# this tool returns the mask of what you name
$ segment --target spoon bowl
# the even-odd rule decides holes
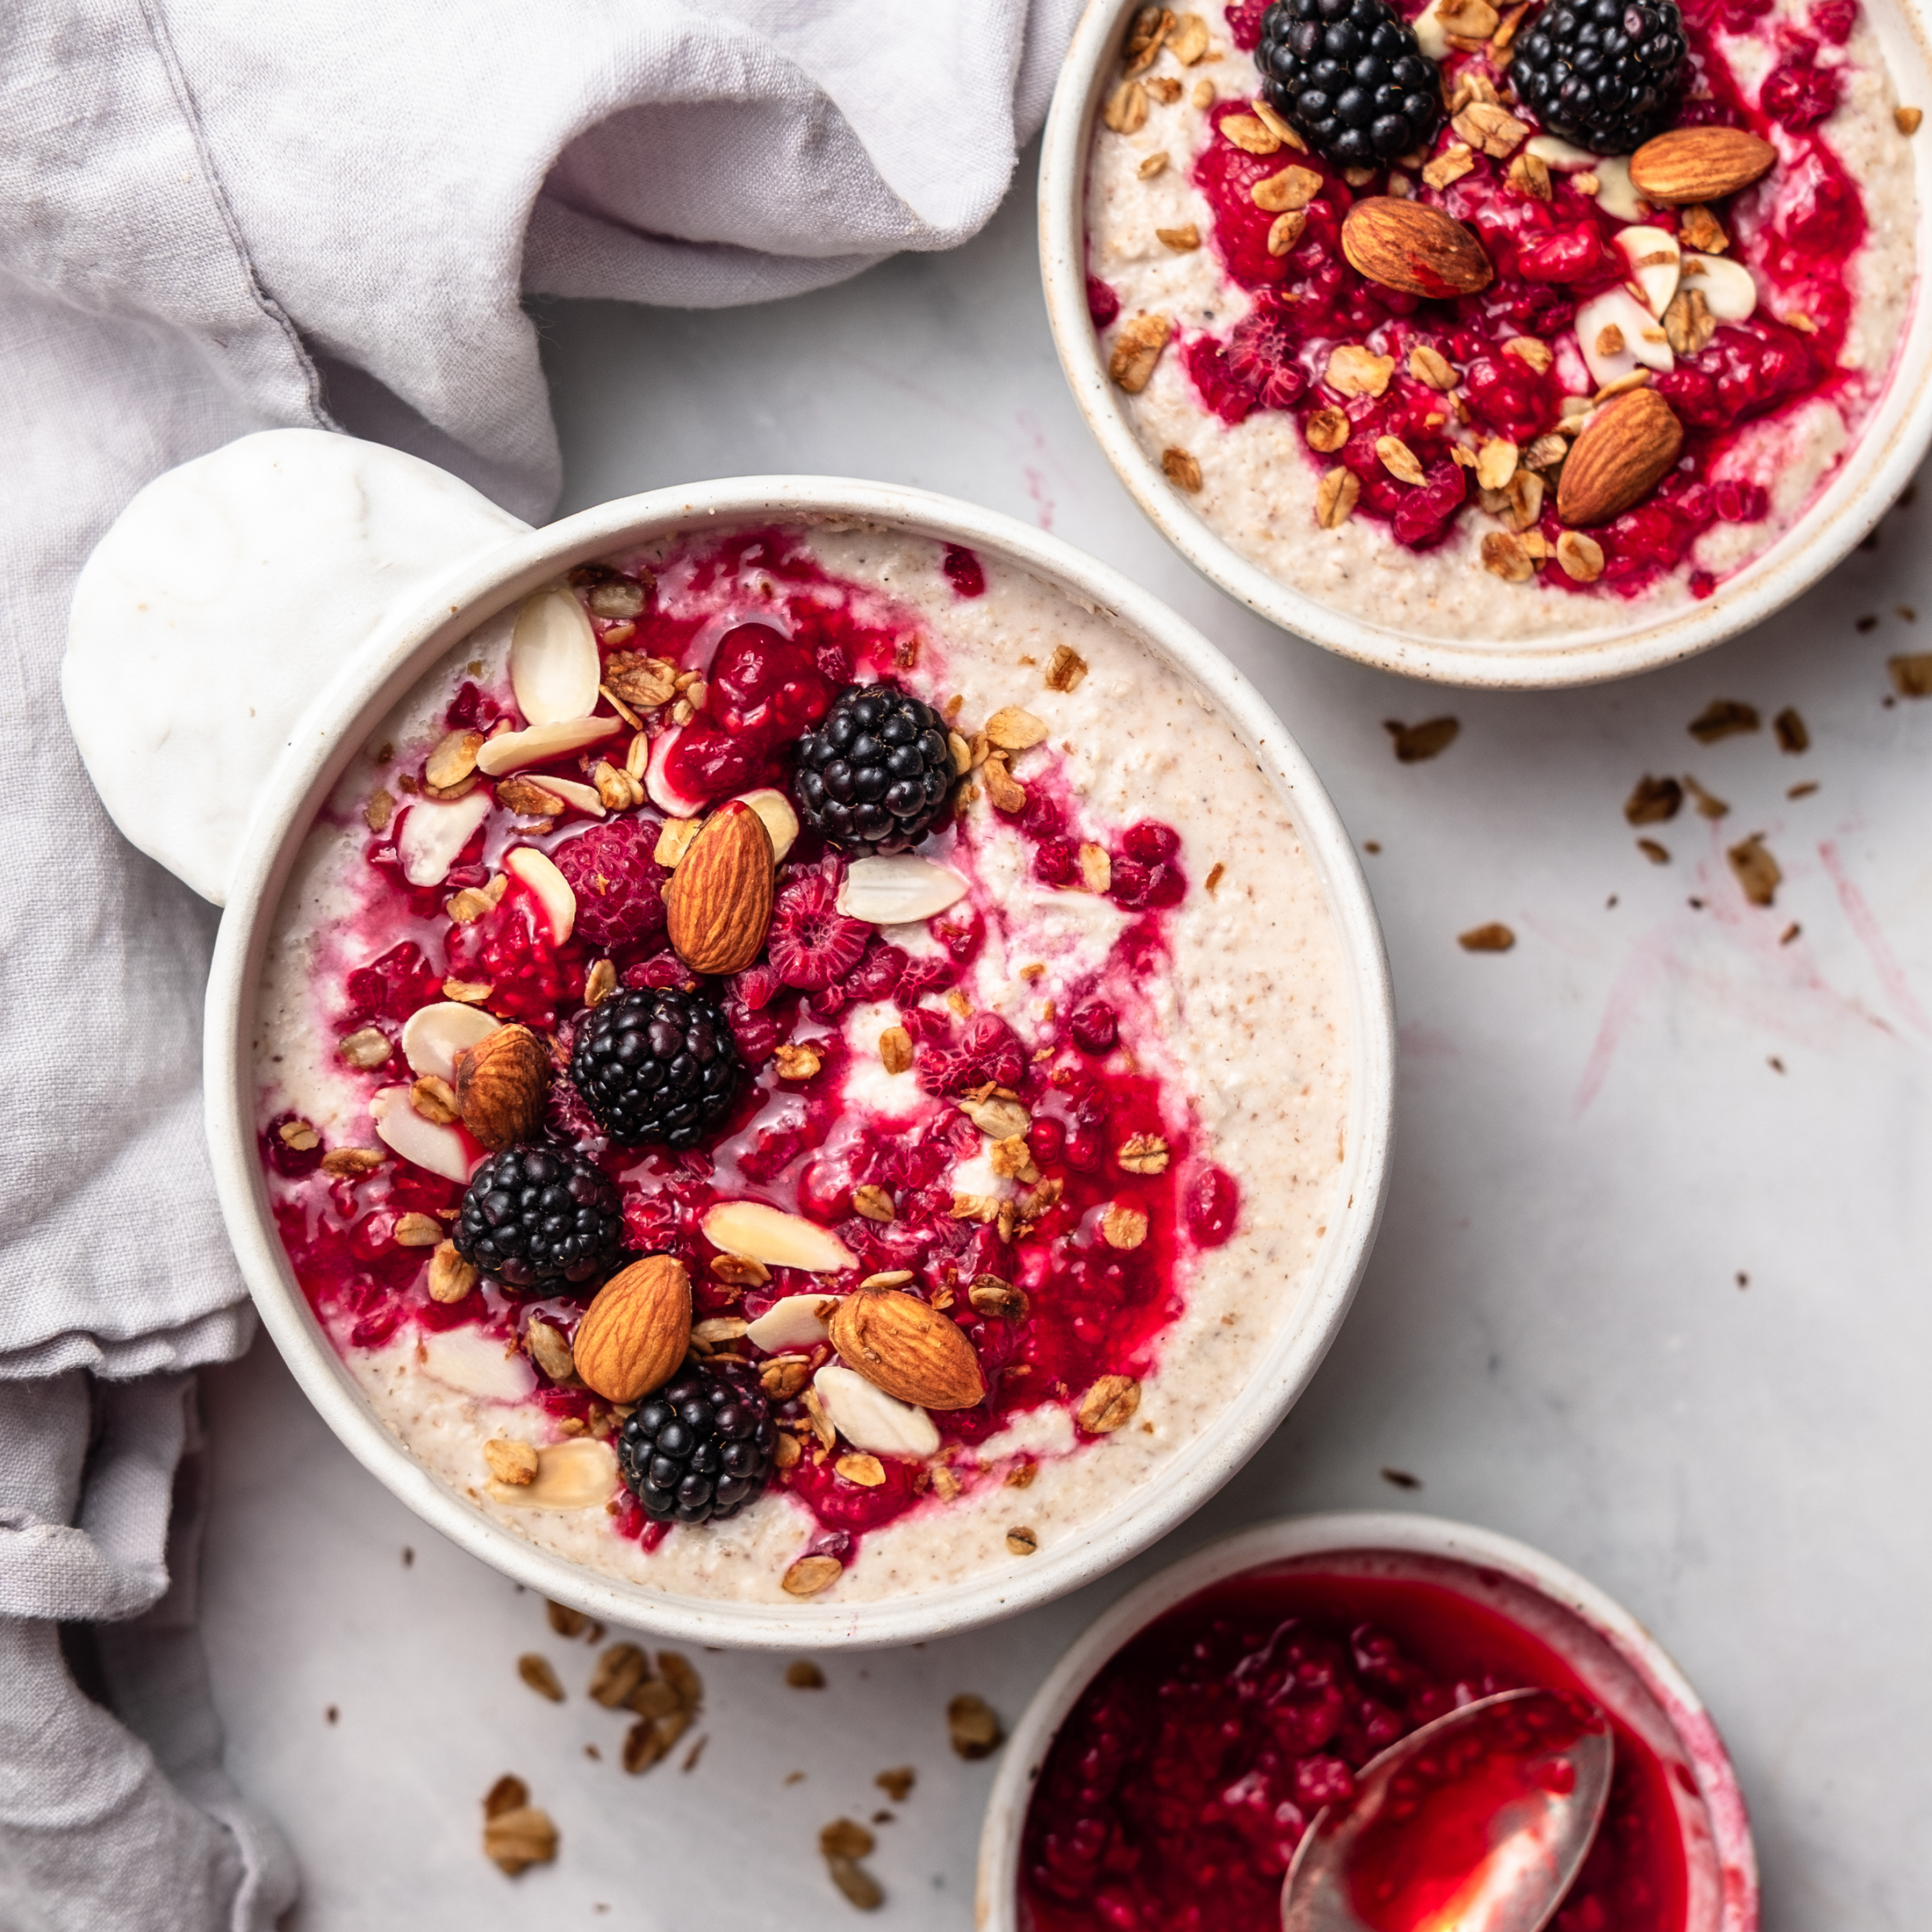
[[[1608,1798],[1615,1750],[1609,1719],[1595,1703],[1571,1693],[1533,1689],[1505,1692],[1464,1706],[1408,1735],[1370,1761],[1359,1775],[1354,1795],[1319,1812],[1296,1851],[1282,1892],[1282,1932],[1540,1932],[1568,1892],[1594,1839]]]

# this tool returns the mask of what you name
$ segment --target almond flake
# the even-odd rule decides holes
[[[1220,122],[1220,135],[1236,147],[1250,154],[1265,156],[1279,151],[1284,144],[1281,138],[1255,114],[1228,114]]]
[[[902,1026],[894,1026],[884,1030],[879,1036],[878,1048],[881,1061],[888,1074],[898,1074],[909,1071],[914,1064],[914,1047],[909,1032]]]
[[[1079,847],[1078,859],[1083,881],[1089,892],[1103,894],[1108,891],[1111,883],[1111,858],[1105,848],[1088,842]]]
[[[1055,646],[1043,679],[1048,688],[1063,692],[1071,692],[1088,675],[1088,666],[1078,653],[1065,645]]]
[[[891,1223],[897,1216],[892,1195],[884,1188],[875,1184],[865,1183],[854,1189],[852,1200],[853,1211],[865,1218],[880,1223]]]
[[[1425,473],[1413,451],[1398,437],[1385,435],[1377,438],[1376,445],[1377,456],[1385,469],[1399,481],[1414,485],[1422,485],[1425,481]]]
[[[1129,1137],[1118,1151],[1117,1160],[1124,1170],[1138,1174],[1158,1174],[1166,1170],[1170,1162],[1170,1150],[1163,1139],[1157,1136],[1141,1133]]]
[[[1360,495],[1360,480],[1352,470],[1339,465],[1325,473],[1318,487],[1316,504],[1319,522],[1323,528],[1335,528],[1348,518]]]
[[[820,1071],[823,1063],[819,1050],[811,1044],[781,1044],[774,1049],[773,1057],[781,1079],[801,1080],[812,1078]]]
[[[1439,350],[1422,343],[1411,347],[1409,357],[1410,374],[1428,386],[1441,392],[1452,391],[1459,386],[1459,378],[1455,368]]]
[[[1457,145],[1451,147],[1427,163],[1422,170],[1422,179],[1427,186],[1439,192],[1469,173],[1476,165],[1476,155],[1468,145]]]
[[[1604,565],[1604,554],[1600,544],[1583,532],[1566,530],[1556,539],[1555,557],[1560,567],[1573,580],[1587,583],[1595,581],[1600,576]]]
[[[1393,357],[1377,355],[1364,346],[1344,344],[1331,351],[1323,378],[1327,386],[1341,394],[1380,397],[1386,390],[1395,368]]]
[[[1348,440],[1352,427],[1348,417],[1340,409],[1325,406],[1312,412],[1307,420],[1304,434],[1309,447],[1319,453],[1331,453],[1342,448]]]
[[[692,1342],[702,1347],[712,1347],[742,1339],[750,1325],[744,1318],[738,1316],[715,1316],[694,1323],[691,1333]]]
[[[1145,1212],[1117,1202],[1109,1205],[1101,1217],[1100,1228],[1104,1239],[1109,1246],[1121,1250],[1131,1250],[1142,1245],[1149,1232],[1149,1218]]]
[[[1203,485],[1203,476],[1199,463],[1191,454],[1177,447],[1170,446],[1162,451],[1161,463],[1163,473],[1177,487],[1190,493],[1199,493]]]

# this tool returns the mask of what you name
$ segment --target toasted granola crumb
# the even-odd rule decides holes
[[[1396,720],[1384,720],[1384,728],[1391,736],[1393,753],[1398,762],[1406,764],[1423,762],[1436,758],[1452,743],[1459,733],[1459,720],[1444,715],[1410,726]]]
[[[1137,394],[1146,389],[1172,332],[1171,320],[1164,315],[1141,313],[1121,324],[1110,357],[1109,373],[1115,383],[1128,394]]]
[[[1659,778],[1646,774],[1638,781],[1624,804],[1623,811],[1627,822],[1633,826],[1666,822],[1674,817],[1682,805],[1685,791],[1677,779],[1668,776]]]
[[[555,1858],[559,1839],[558,1830],[545,1810],[528,1805],[526,1791],[520,1781],[507,1777],[500,1780],[486,1798],[483,1847],[485,1855],[508,1876],[514,1876],[531,1865],[551,1862]],[[502,1802],[513,1786],[516,1802]]]
[[[1791,755],[1801,754],[1808,749],[1810,743],[1809,733],[1800,713],[1794,708],[1786,707],[1777,713],[1773,721],[1773,726],[1781,751]]]
[[[1015,1526],[1006,1532],[1005,1540],[1006,1548],[1010,1554],[1020,1556],[1028,1556],[1036,1553],[1038,1546],[1038,1534],[1029,1526]]]
[[[1054,649],[1046,671],[1044,681],[1049,689],[1071,693],[1087,675],[1089,668],[1085,660],[1070,647],[1058,644]]]
[[[786,1593],[798,1597],[817,1595],[836,1581],[843,1569],[837,1558],[827,1554],[810,1554],[795,1560],[784,1573],[781,1585]]]
[[[1762,843],[1763,834],[1753,834],[1727,849],[1726,857],[1748,902],[1757,907],[1769,907],[1774,903],[1776,890],[1783,876],[1776,860]]]
[[[350,1147],[333,1150],[324,1154],[320,1164],[322,1171],[335,1179],[354,1179],[371,1172],[382,1165],[386,1158],[386,1150],[380,1148]]]
[[[1730,807],[1728,803],[1707,791],[1694,777],[1686,774],[1683,781],[1684,787],[1700,815],[1712,820],[1719,819],[1728,815]]]
[[[392,818],[395,806],[394,798],[386,787],[378,787],[371,794],[364,807],[364,820],[369,830],[379,833],[386,829]]]
[[[1132,1250],[1145,1242],[1149,1231],[1149,1218],[1143,1211],[1116,1202],[1109,1205],[1101,1216],[1101,1232],[1107,1245],[1118,1250]]]
[[[1669,864],[1670,856],[1667,848],[1657,840],[1648,838],[1641,838],[1636,841],[1638,848],[1653,865]]]
[[[983,1699],[971,1693],[955,1696],[948,1703],[947,1715],[950,1740],[954,1752],[963,1759],[977,1761],[992,1755],[1005,1740],[1005,1732],[996,1714]]]
[[[1319,453],[1334,453],[1347,443],[1352,427],[1344,411],[1332,407],[1324,407],[1312,412],[1306,423],[1304,432],[1308,446]]]
[[[1555,553],[1558,563],[1568,576],[1578,582],[1592,582],[1600,577],[1604,564],[1604,554],[1600,544],[1593,539],[1579,531],[1566,530],[1557,538]]]
[[[1144,1133],[1130,1135],[1118,1151],[1118,1162],[1124,1170],[1137,1174],[1157,1174],[1166,1171],[1170,1163],[1170,1150],[1165,1140],[1158,1136]]]
[[[1323,529],[1335,529],[1347,520],[1353,510],[1360,493],[1360,480],[1351,469],[1339,465],[1327,472],[1318,486],[1316,505],[1318,521]]]
[[[1500,922],[1493,922],[1466,931],[1459,935],[1459,944],[1466,951],[1472,952],[1504,952],[1512,949],[1516,942],[1513,930]]]
[[[1177,447],[1170,446],[1163,451],[1161,460],[1163,474],[1179,488],[1190,493],[1199,493],[1203,487],[1203,475],[1199,463],[1191,454]]]
[[[1141,1387],[1136,1379],[1118,1375],[1102,1376],[1089,1387],[1077,1408],[1075,1418],[1080,1428],[1090,1434],[1109,1434],[1125,1426],[1138,1410]]]
[[[565,1693],[554,1669],[547,1659],[539,1653],[527,1652],[518,1657],[517,1667],[519,1676],[527,1686],[550,1701],[561,1703],[565,1699]]]
[[[824,1687],[826,1682],[822,1669],[810,1660],[795,1660],[786,1666],[784,1680],[788,1686],[795,1689],[819,1689]]]
[[[800,1043],[784,1043],[774,1048],[773,1057],[779,1077],[787,1080],[804,1080],[815,1077],[823,1067],[822,1055],[814,1045]]]
[[[877,1774],[873,1781],[876,1786],[885,1792],[895,1804],[903,1804],[914,1787],[916,1781],[916,1772],[913,1767],[906,1766],[887,1769]]]
[[[539,1467],[539,1458],[535,1447],[529,1443],[500,1436],[485,1442],[483,1455],[493,1480],[507,1486],[525,1487],[534,1480]]]
[[[1909,137],[1916,133],[1923,122],[1923,110],[1916,106],[1901,105],[1894,110],[1895,126],[1901,134]]]

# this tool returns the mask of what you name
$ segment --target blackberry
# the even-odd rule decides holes
[[[861,856],[897,853],[913,846],[943,815],[955,774],[945,720],[932,707],[886,684],[848,686],[839,693],[822,722],[798,741],[796,793],[806,820],[841,849]]]
[[[1509,75],[1518,96],[1548,132],[1602,155],[1628,154],[1670,126],[1676,109],[1688,56],[1682,18],[1674,0],[1550,0],[1517,45]]]
[[[1268,98],[1324,158],[1340,167],[1380,167],[1431,140],[1444,118],[1439,71],[1421,52],[1414,32],[1386,0],[1278,0],[1265,14],[1255,57]]]
[[[578,1025],[571,1059],[571,1080],[603,1130],[616,1142],[628,1146],[652,1142],[677,1150],[695,1147],[729,1108],[738,1091],[743,1069],[726,1017],[711,998],[672,988],[643,987],[609,997]]]
[[[485,1158],[473,1174],[451,1237],[459,1255],[507,1288],[525,1289],[551,1282],[581,1282],[608,1267],[622,1248],[623,1228],[618,1191],[597,1166],[557,1146],[526,1144]]]
[[[761,1492],[770,1473],[777,1434],[767,1399],[749,1367],[736,1362],[700,1365],[690,1361],[672,1381],[649,1397],[627,1418],[617,1439],[620,1472],[626,1484],[652,1520],[694,1524],[729,1517]]]

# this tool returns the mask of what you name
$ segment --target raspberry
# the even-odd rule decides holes
[[[771,964],[785,984],[806,990],[823,989],[857,968],[873,933],[870,926],[837,912],[835,881],[820,870],[795,877],[778,894],[766,947]]]
[[[441,980],[414,943],[405,941],[348,976],[346,988],[351,1005],[348,1017],[351,1021],[385,1018],[400,1023],[421,1007],[441,997]]]
[[[1105,328],[1118,317],[1121,307],[1120,298],[1113,288],[1103,279],[1090,275],[1086,278],[1086,296],[1090,317],[1096,328]]]
[[[1187,1187],[1184,1199],[1184,1212],[1189,1232],[1198,1245],[1214,1248],[1223,1245],[1232,1236],[1239,1216],[1240,1190],[1233,1178],[1220,1167],[1211,1166],[1202,1169]]]
[[[1085,1002],[1074,1012],[1070,1025],[1075,1042],[1084,1052],[1097,1055],[1110,1051],[1117,1041],[1117,1017],[1113,1008],[1105,1001],[1096,998]]]
[[[976,598],[984,595],[986,585],[983,568],[974,552],[964,546],[948,545],[943,556],[943,569],[957,595],[964,600]],[[1114,308],[1117,314],[1118,303],[1117,297]]]
[[[641,812],[601,824],[555,847],[551,856],[577,897],[576,931],[592,943],[605,947],[635,945],[655,938],[667,924],[661,890],[667,875],[652,857],[663,826],[660,819]]]
[[[850,984],[857,997],[865,1001],[881,1001],[891,998],[900,985],[908,964],[908,956],[902,947],[874,940]]]
[[[994,1013],[976,1013],[967,1023],[959,1049],[922,1046],[917,1056],[919,1084],[929,1093],[956,1095],[978,1085],[991,1084],[1017,1088],[1026,1075],[1026,1054],[1018,1040],[1005,1022]]]
[[[1766,77],[1758,95],[1761,109],[1794,133],[1812,127],[1832,113],[1839,103],[1840,82],[1835,70],[1818,67],[1807,50],[1781,61]]]

